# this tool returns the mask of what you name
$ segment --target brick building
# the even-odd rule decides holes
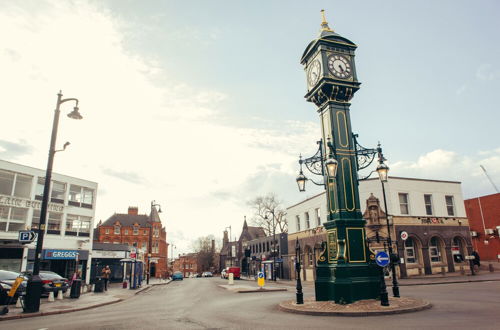
[[[137,207],[128,207],[128,214],[122,214],[116,213],[101,224],[101,222],[96,229],[97,234],[96,241],[104,243],[126,244],[137,247],[139,256],[143,254],[147,272],[148,258],[149,260],[150,277],[166,277],[168,273],[168,266],[167,262],[168,252],[168,245],[166,241],[166,231],[162,224],[156,207],[152,205],[150,215],[139,215]]]
[[[500,193],[469,199],[464,201],[472,238],[472,243],[474,248],[479,254],[481,260],[495,260],[500,259],[500,239],[499,235],[500,225]]]
[[[179,254],[179,258],[174,260],[173,265],[173,270],[174,272],[179,271],[183,273],[183,277],[188,277],[195,274],[199,272],[197,253],[188,253],[190,254],[180,255]]]

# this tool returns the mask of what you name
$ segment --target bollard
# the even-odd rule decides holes
[[[57,296],[57,300],[63,300],[63,291],[61,290],[59,290]]]
[[[493,264],[490,263],[489,266],[489,270],[490,272],[494,272],[494,269]]]
[[[54,292],[52,291],[50,292],[49,293],[48,300],[49,302],[53,302],[55,301],[54,296]]]
[[[70,296],[70,291],[69,289],[67,290],[66,290],[65,294],[64,292],[64,297],[69,298]]]
[[[463,266],[460,266],[460,273],[461,275],[465,275],[465,270]]]
[[[17,298],[19,299],[17,299],[15,307],[17,308],[21,308],[22,307],[21,300],[23,298],[19,297]]]
[[[234,283],[234,275],[233,273],[229,273],[228,279],[228,283],[229,285],[233,285]]]

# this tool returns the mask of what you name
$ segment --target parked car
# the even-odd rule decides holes
[[[202,275],[202,277],[213,277],[213,274],[211,272],[207,271],[208,272],[203,272]]]
[[[195,277],[198,278],[202,277],[202,274],[198,273],[197,274],[196,272]]]
[[[178,271],[177,271],[173,273],[172,277],[172,281],[179,280],[183,280],[183,276],[182,272]]]
[[[7,295],[11,288],[17,277],[21,276],[21,274],[17,272],[8,271],[4,270],[0,270],[0,305],[5,305],[8,301],[8,295]],[[18,288],[11,302],[12,304],[16,302],[19,296],[24,294],[26,290],[27,280],[25,276],[24,280]]]
[[[69,288],[69,281],[65,278],[54,272],[48,271],[40,271],[39,274],[42,281],[42,296],[48,296],[50,292],[53,292],[56,297],[58,293],[61,289],[64,294]]]

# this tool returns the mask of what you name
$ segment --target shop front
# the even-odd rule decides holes
[[[110,278],[110,282],[122,282],[124,279],[124,269],[122,259],[126,258],[128,249],[128,245],[124,244],[120,244],[102,243],[94,242],[92,254],[91,279],[101,275],[102,269],[108,265],[111,271]]]
[[[54,272],[65,278],[70,279],[77,269],[80,273],[83,280],[86,280],[86,271],[89,254],[88,250],[70,250],[48,249],[43,249],[40,262],[40,271],[49,271]],[[28,255],[28,260],[27,271],[33,271],[33,266],[35,253],[35,249],[30,249]]]

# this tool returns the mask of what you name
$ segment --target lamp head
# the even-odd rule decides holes
[[[73,111],[67,115],[70,118],[79,120],[83,118],[79,112],[79,108],[76,106],[75,106]]]
[[[298,186],[300,192],[304,192],[305,190],[305,184],[307,180],[307,179],[303,174],[302,169],[296,179]]]
[[[329,157],[326,161],[325,164],[327,172],[329,177],[334,178],[335,178],[337,173],[338,163],[333,157]]]
[[[389,168],[385,163],[381,162],[377,167],[377,169],[376,170],[379,176],[380,181],[385,183],[386,182],[388,181],[388,172]]]

